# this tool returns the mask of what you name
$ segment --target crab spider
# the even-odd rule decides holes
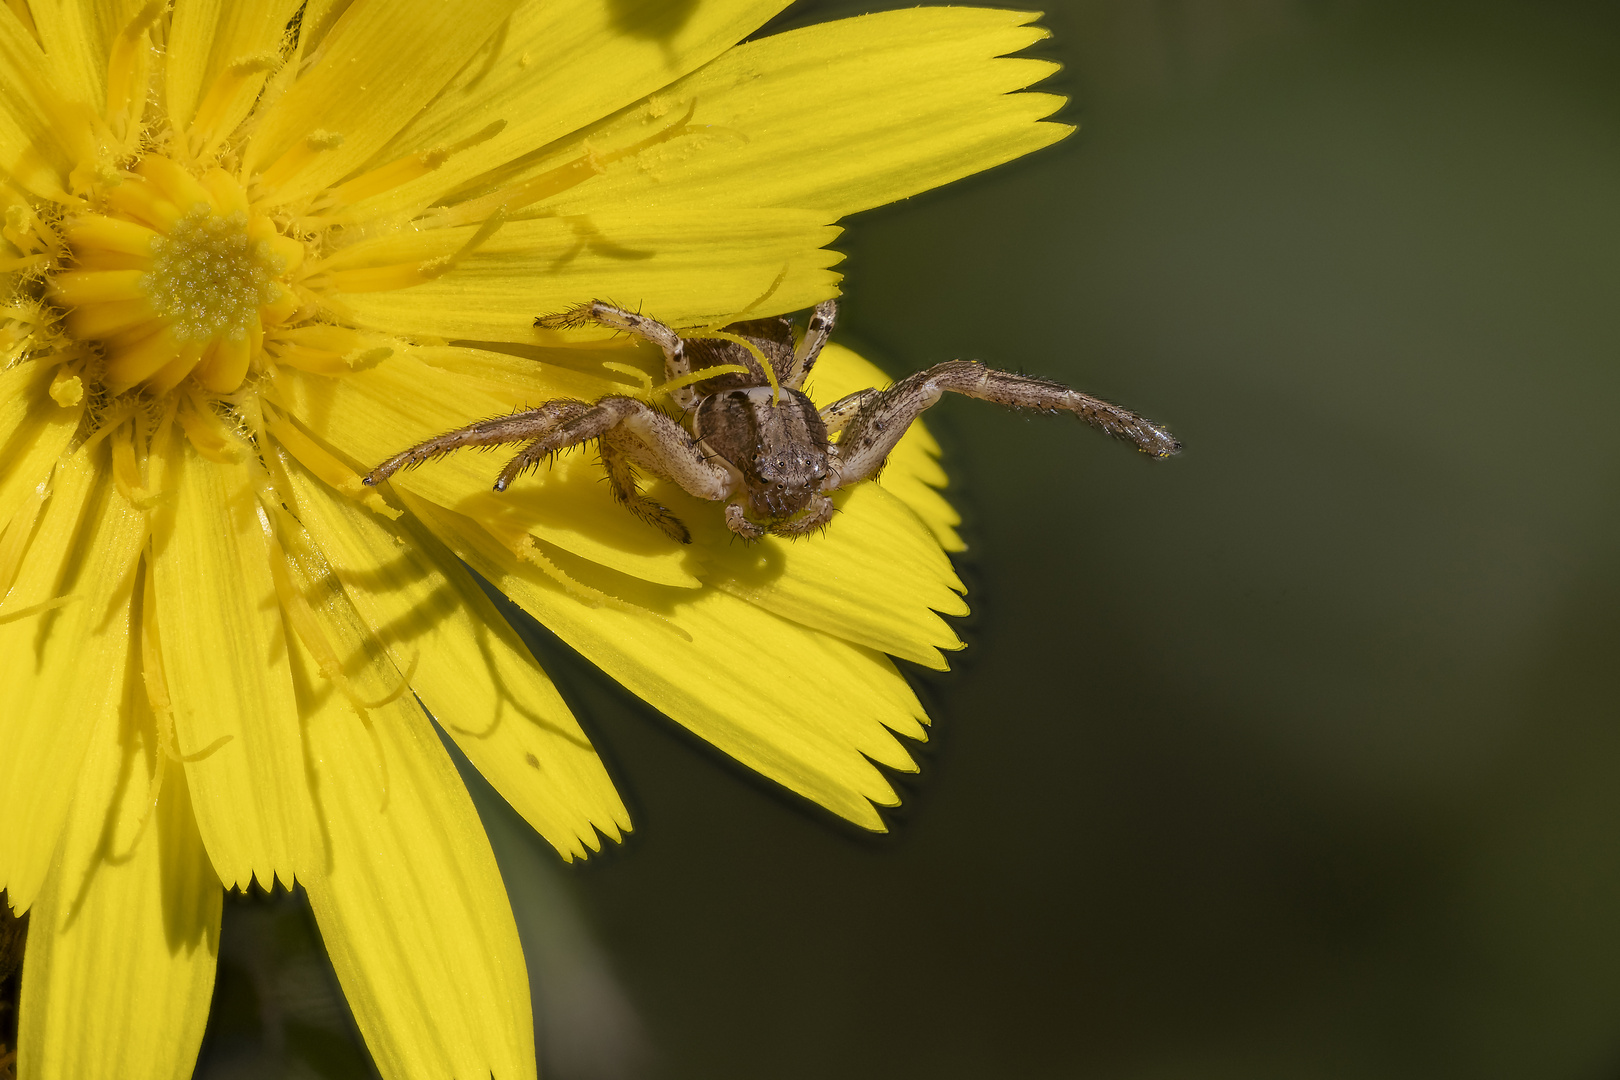
[[[634,334],[663,350],[672,400],[684,413],[680,422],[637,397],[610,395],[593,402],[559,398],[513,414],[485,420],[427,439],[379,464],[363,481],[369,485],[461,447],[524,443],[493,484],[501,492],[519,475],[560,451],[597,440],[614,497],[629,511],[682,543],[691,542],[687,527],[668,509],[638,491],[635,466],[669,479],[696,498],[725,503],[724,520],[733,532],[751,541],[767,534],[796,536],[826,527],[835,511],[829,493],[877,476],[895,445],[919,415],[948,391],[1017,408],[1068,412],[1160,459],[1177,453],[1181,444],[1163,428],[1128,410],[1054,382],[990,368],[973,361],[948,361],[902,379],[887,388],[859,390],[819,410],[801,390],[834,326],[837,302],[829,300],[814,307],[802,337],[795,344],[792,319],[785,316],[732,323],[718,336],[688,336],[651,318],[597,300],[535,322],[550,330],[593,323]],[[744,369],[693,380],[688,377],[723,364]]]

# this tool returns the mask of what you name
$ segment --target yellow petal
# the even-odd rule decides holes
[[[299,721],[287,665],[287,646],[270,567],[261,509],[248,466],[204,460],[187,437],[172,437],[158,454],[167,502],[154,536],[157,629],[181,754],[194,755],[186,767],[199,826],[220,879],[230,887],[246,887],[253,878],[268,889],[278,878],[288,885],[307,861],[311,830]]]
[[[76,261],[81,260],[87,252],[97,249],[129,255],[150,257],[162,241],[162,235],[149,228],[128,219],[90,214],[71,219],[64,223],[61,230],[64,237],[75,250]]]
[[[130,602],[135,568],[145,537],[145,518],[115,492],[106,475],[107,446],[102,443],[89,452],[82,451],[56,471],[52,492],[21,564],[15,586],[0,607],[0,686],[5,686],[5,706],[0,712],[0,816],[8,823],[0,833],[0,879],[16,906],[29,905],[45,877],[93,729],[106,716],[116,717],[124,704],[125,672],[129,659]],[[32,615],[8,618],[8,614],[65,597],[68,602]]]
[[[294,636],[295,665],[304,699],[315,703],[306,733],[322,839],[324,873],[313,875],[305,884],[331,961],[376,1064],[384,1078],[522,1078],[535,1076],[532,1015],[523,956],[499,871],[466,790],[422,710],[409,696],[369,711],[369,729],[341,696],[322,686],[301,641]],[[332,643],[345,655],[364,646],[359,633]]]
[[[47,63],[57,84],[70,88],[87,103],[99,107],[105,99],[107,66],[112,39],[140,8],[143,0],[116,0],[103,4],[82,0],[63,0],[63,2],[30,5],[30,13],[47,57]]]
[[[835,498],[840,511],[826,532],[799,543],[771,536],[753,545],[728,544],[723,523],[716,512],[683,514],[697,538],[715,551],[710,579],[711,583],[777,614],[829,634],[939,670],[949,667],[938,650],[964,647],[935,611],[961,616],[968,611],[959,594],[964,588],[926,526],[897,498],[873,484],[863,484]],[[673,505],[678,497],[665,486],[658,497]]]
[[[905,771],[916,768],[890,729],[917,735],[925,714],[893,664],[881,654],[786,620],[718,590],[676,591],[610,577],[575,559],[556,558],[565,571],[636,606],[588,606],[533,567],[519,562],[471,521],[402,492],[408,507],[456,554],[611,677],[707,741],[752,768],[858,824],[877,831],[884,827],[872,804],[893,805],[898,801],[890,784],[868,759]]]
[[[49,295],[59,306],[74,307],[81,305],[140,300],[149,295],[148,287],[142,283],[148,275],[140,269],[65,271],[52,277]]]
[[[30,192],[47,199],[64,197],[64,181],[75,162],[74,150],[84,150],[85,146],[64,147],[63,137],[73,138],[63,124],[77,118],[84,137],[89,137],[90,106],[83,100],[65,103],[60,86],[79,88],[78,82],[62,82],[53,74],[56,62],[74,63],[64,55],[47,58],[38,42],[9,8],[0,11],[0,167]],[[57,15],[76,17],[83,12],[78,4],[61,5],[73,12],[57,12],[57,5],[42,5],[48,26]],[[85,89],[96,87],[92,100],[99,105],[101,80],[99,72]]]
[[[31,14],[56,84],[69,89],[68,100],[81,107],[83,121],[102,121],[100,133],[110,133],[123,150],[133,150],[139,139],[137,120],[146,100],[146,90],[154,57],[149,31],[159,22],[166,6],[162,0],[66,0],[62,2],[29,5]],[[87,164],[96,156],[103,160],[124,156],[118,152],[97,154],[87,145],[77,154],[81,163]]]
[[[420,153],[417,178],[388,189],[361,204],[364,216],[423,206],[470,178],[519,157],[615,111],[713,59],[786,6],[785,0],[710,0],[698,5],[673,5],[667,0],[637,0],[606,5],[597,0],[557,0],[523,5],[505,27],[493,54],[459,72],[446,91],[374,156],[383,166]],[[492,135],[478,138],[494,122],[501,126]],[[445,151],[474,140],[456,153]]]
[[[83,402],[62,406],[50,399],[49,389],[57,368],[53,365],[26,360],[0,373],[0,528],[49,475],[77,429],[84,407]]]
[[[449,552],[409,518],[391,523],[328,490],[296,466],[291,472],[300,517],[366,624],[389,650],[397,669],[411,672],[411,687],[469,758],[513,806],[568,859],[599,848],[598,829],[616,841],[629,824],[628,815],[593,748],[552,685],[487,597]]]
[[[580,154],[587,143],[599,156],[667,127],[672,115],[693,107],[688,136],[659,142],[548,201],[547,208],[563,214],[622,205],[769,206],[816,208],[838,217],[909,196],[1020,156],[1066,136],[1069,126],[1038,122],[1063,104],[1060,96],[1014,92],[1052,74],[1057,65],[1033,59],[1003,58],[1047,36],[1028,13],[993,9],[933,7],[886,12],[812,26],[744,44],[649,99],[578,134],[502,180],[509,183],[550,170]]]
[[[642,368],[653,383],[663,380],[664,358],[659,350],[627,338],[606,349],[601,342],[575,348],[521,347],[505,353],[459,346],[424,346],[411,349],[411,357],[454,378],[456,385],[490,394],[509,410],[537,403],[543,396],[594,400],[606,394],[638,393],[645,383],[603,364],[616,362]]]
[[[44,1080],[78,1080],[85,1077],[166,1078],[191,1074],[210,1007],[218,950],[222,895],[192,817],[183,768],[160,756],[148,713],[140,726],[132,722],[139,710],[129,708],[103,717],[77,783],[72,813],[50,879],[32,914],[23,976],[19,1031],[19,1075]],[[154,765],[166,771],[159,792],[151,790]]]
[[[539,342],[534,317],[606,297],[675,325],[697,325],[749,311],[752,317],[802,310],[834,294],[837,276],[828,269],[842,257],[824,248],[839,234],[824,215],[802,211],[700,210],[665,212],[614,210],[585,216],[511,221],[436,278],[415,285],[339,297],[362,325],[398,334],[481,341]],[[470,226],[405,233],[355,245],[329,261],[334,290],[343,293],[363,268],[401,268],[412,272],[436,259],[451,259],[476,232]],[[609,337],[604,330],[583,336]]]
[[[281,41],[292,13],[300,7],[299,0],[177,0],[171,17],[164,74],[168,121],[183,133],[197,115],[199,103],[203,104],[210,135],[224,137],[246,116],[271,69],[278,65]]]
[[[900,499],[929,526],[940,546],[947,551],[962,551],[966,546],[955,531],[961,517],[939,490],[945,486],[948,478],[938,461],[942,449],[921,420],[913,425],[891,453],[888,463],[875,482]],[[876,366],[846,347],[831,342],[823,351],[807,385],[807,392],[820,407],[861,389],[888,386],[893,380]]]
[[[244,171],[263,173],[267,203],[278,206],[310,196],[368,160],[476,54],[517,6],[519,0],[359,0],[349,6],[323,41],[317,62],[299,76],[285,95],[268,107],[245,152]]]
[[[614,503],[593,454],[579,451],[561,456],[554,465],[497,496],[491,489],[496,469],[491,458],[473,452],[455,454],[417,470],[396,475],[392,484],[477,518],[513,546],[526,535],[535,535],[601,564],[644,579],[692,589],[701,584],[688,567],[689,556],[682,546],[637,521]],[[274,399],[321,438],[356,462],[361,473],[413,443],[484,417],[509,411],[508,403],[457,381],[453,373],[417,362],[410,355],[396,355],[370,368],[336,380],[281,368],[274,383]],[[558,395],[540,390],[535,403]]]

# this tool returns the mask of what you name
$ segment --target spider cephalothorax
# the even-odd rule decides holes
[[[818,410],[801,389],[834,326],[836,302],[818,304],[797,343],[788,316],[733,323],[720,332],[686,336],[650,318],[598,301],[535,322],[550,330],[593,322],[639,335],[663,349],[673,402],[684,411],[685,426],[637,397],[611,395],[594,402],[560,398],[511,415],[481,421],[422,442],[383,462],[364,479],[367,485],[461,447],[527,443],[499,474],[494,487],[502,491],[522,472],[561,450],[597,439],[615,498],[634,514],[684,543],[691,539],[685,525],[666,508],[638,492],[634,465],[671,480],[696,497],[724,503],[727,527],[749,540],[766,534],[797,535],[825,527],[834,512],[829,493],[875,476],[912,422],[947,390],[1017,408],[1070,412],[1158,458],[1177,453],[1181,445],[1162,428],[1129,411],[1053,382],[989,368],[972,361],[949,361],[901,380],[888,388],[860,390]]]

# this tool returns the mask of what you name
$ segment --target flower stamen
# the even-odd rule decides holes
[[[712,329],[686,333],[687,338],[703,338],[723,340],[742,346],[758,364],[772,392],[772,406],[778,405],[780,398],[780,387],[773,367],[758,346],[743,336],[728,332]]]

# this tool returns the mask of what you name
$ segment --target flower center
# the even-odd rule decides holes
[[[190,377],[214,393],[234,393],[262,363],[264,331],[289,319],[300,305],[285,277],[303,261],[304,245],[278,233],[270,218],[252,213],[241,183],[218,168],[198,178],[170,159],[152,154],[105,192],[103,209],[71,215],[62,225],[73,268],[54,274],[47,295],[67,312],[63,323],[74,339],[97,344],[105,362],[105,380],[114,393],[139,385],[160,394]]]
[[[247,215],[238,210],[222,218],[202,204],[174,225],[167,235],[154,238],[152,268],[139,281],[158,317],[168,319],[175,336],[180,342],[203,341],[215,338],[244,339],[256,311],[278,297],[282,289],[274,280],[284,261],[269,251],[266,242],[252,243],[247,234]]]

